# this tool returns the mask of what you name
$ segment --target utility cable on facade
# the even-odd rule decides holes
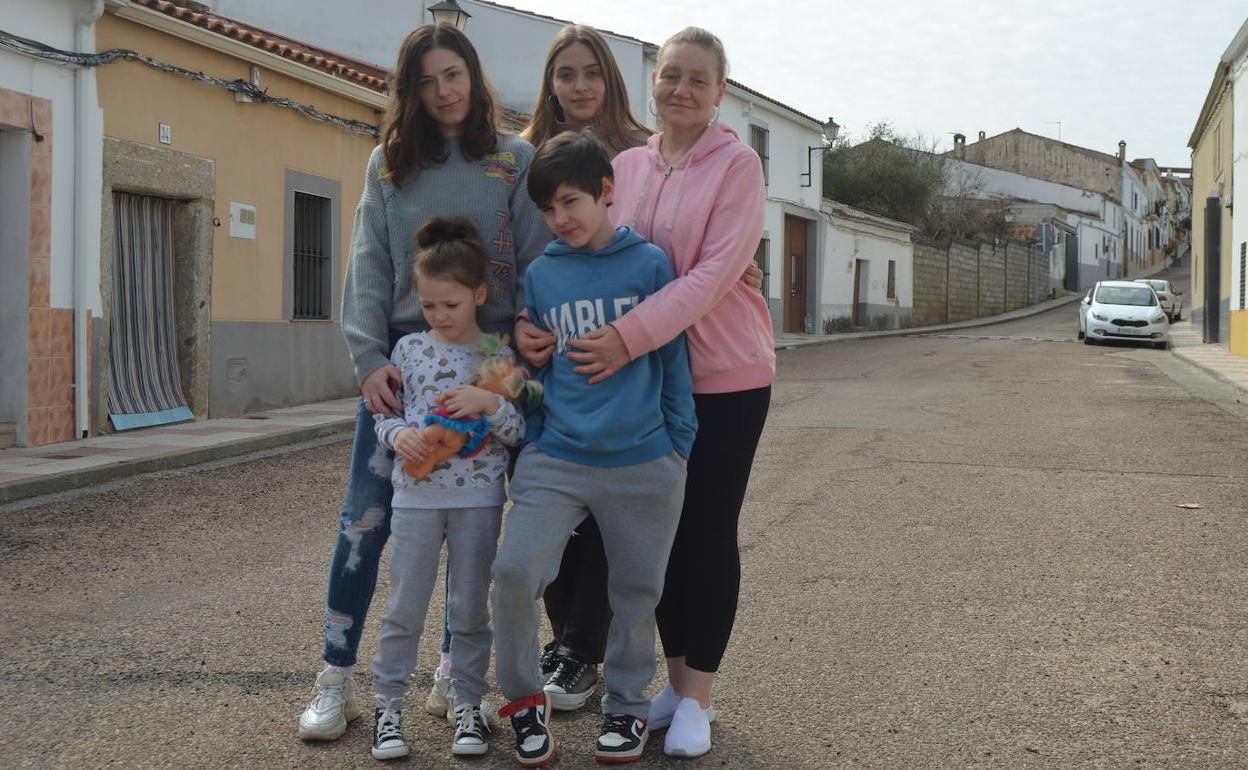
[[[204,83],[246,96],[254,102],[271,104],[296,111],[310,119],[336,126],[350,132],[375,137],[380,136],[378,127],[368,123],[327,113],[312,106],[283,97],[272,96],[255,85],[240,79],[228,80],[162,62],[135,51],[126,49],[112,49],[96,54],[89,54],[63,50],[0,30],[0,47],[22,54],[54,62],[89,67],[97,67],[121,60],[135,61],[152,68],[194,81]]]

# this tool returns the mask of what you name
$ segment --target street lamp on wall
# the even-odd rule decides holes
[[[471,15],[462,9],[455,0],[440,0],[442,1],[428,8],[435,24],[444,22],[454,25],[458,30],[463,31]]]
[[[808,153],[807,170],[801,174],[805,180],[801,187],[812,187],[813,157],[814,152],[830,150],[839,134],[840,126],[830,116],[823,126],[823,145],[808,147]]]

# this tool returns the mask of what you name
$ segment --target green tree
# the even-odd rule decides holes
[[[943,183],[942,164],[939,157],[923,147],[921,138],[899,136],[886,121],[871,126],[866,140],[856,144],[848,137],[840,137],[824,155],[823,196],[847,205],[922,228],[941,193]]]
[[[851,138],[841,137],[825,152],[823,182],[825,197],[862,210],[913,225],[922,235],[943,240],[958,237],[988,240],[1005,237],[1008,231],[1004,202],[984,199],[981,180],[963,175],[945,179],[951,169],[937,152],[935,144],[918,135],[900,136],[886,121],[871,126],[865,140],[855,144]]]

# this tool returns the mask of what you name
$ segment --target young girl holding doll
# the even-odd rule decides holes
[[[390,356],[402,380],[402,416],[376,415],[375,431],[379,443],[397,454],[392,477],[391,588],[372,666],[376,705],[372,755],[380,760],[406,756],[409,750],[401,731],[402,702],[416,661],[419,638],[437,576],[442,540],[448,548],[448,618],[452,641],[451,674],[453,679],[455,732],[451,751],[458,755],[484,755],[490,728],[482,707],[492,639],[488,608],[490,571],[499,538],[509,447],[521,444],[526,424],[517,406],[500,395],[471,384],[486,354],[476,312],[486,302],[489,258],[470,219],[433,218],[419,229],[413,281],[429,330],[405,335]],[[435,449],[421,433],[435,413],[460,424],[483,419],[488,433],[473,455],[462,451],[417,480],[408,471]],[[513,355],[504,346],[496,355]]]

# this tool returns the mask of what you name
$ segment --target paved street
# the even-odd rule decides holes
[[[824,344],[781,353],[780,377],[741,527],[744,581],[740,616],[716,701],[715,749],[701,761],[666,760],[655,740],[643,763],[654,767],[1248,767],[1248,407],[1234,391],[1159,350],[1076,344],[1075,305],[1023,320],[944,335]],[[4,765],[19,767],[377,767],[368,754],[370,719],[360,719],[336,744],[304,745],[295,738],[295,719],[308,698],[318,659],[325,572],[346,473],[349,444],[333,440],[205,468],[146,476],[101,489],[0,508],[0,592],[7,620],[0,628],[0,733]],[[429,638],[414,683],[406,728],[415,743],[408,767],[450,767],[450,730],[419,709],[436,658]],[[597,718],[584,714],[555,718],[562,767],[590,767]],[[511,768],[510,730],[500,732],[487,759],[464,765]],[[362,643],[365,661],[374,649],[377,611]]]

